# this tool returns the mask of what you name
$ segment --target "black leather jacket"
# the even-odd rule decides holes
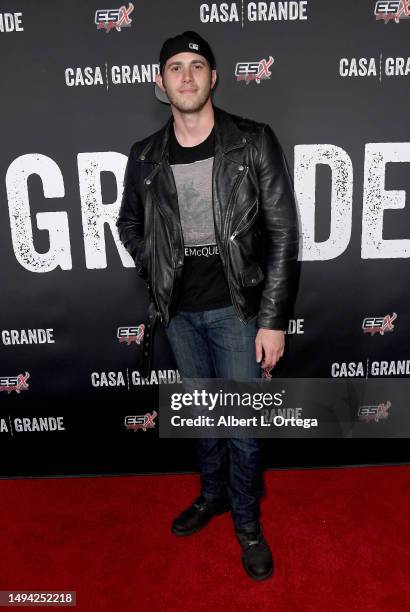
[[[296,207],[292,180],[281,146],[269,125],[230,114],[214,105],[215,133],[215,148],[212,178],[212,198],[216,239],[234,307],[240,320],[245,324],[256,315],[258,328],[286,329],[291,303],[292,285],[296,272],[299,240]],[[173,315],[184,263],[184,247],[175,182],[168,158],[168,136],[173,123],[173,115],[158,132],[132,145],[125,173],[122,203],[116,223],[121,241],[134,259],[138,274],[146,281],[159,318],[167,327]]]

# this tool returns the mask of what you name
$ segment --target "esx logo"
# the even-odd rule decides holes
[[[376,17],[376,20],[384,20],[385,24],[393,20],[397,23],[399,23],[401,19],[406,19],[410,18],[410,0],[381,0],[376,2],[374,13]]]
[[[394,329],[393,321],[397,318],[397,314],[394,311],[392,315],[387,314],[383,317],[368,317],[364,318],[362,325],[362,329],[364,333],[370,333],[372,336],[379,332],[381,336],[386,332],[392,332]]]
[[[105,29],[106,33],[110,32],[114,28],[120,32],[123,27],[130,27],[132,22],[129,16],[134,9],[134,5],[130,2],[127,9],[124,5],[117,9],[100,9],[95,12],[95,24],[97,25],[97,29]]]
[[[237,62],[235,69],[235,75],[238,81],[245,81],[247,85],[251,81],[255,81],[258,85],[263,80],[269,79],[271,75],[269,68],[275,60],[270,55],[268,60],[263,59],[257,62]]]
[[[131,430],[137,431],[141,429],[145,432],[147,429],[156,427],[154,420],[158,413],[155,410],[151,413],[147,413],[143,415],[133,415],[125,417],[125,425],[126,429]]]
[[[382,419],[387,419],[389,416],[389,410],[391,406],[391,401],[386,401],[385,403],[381,403],[377,405],[372,405],[360,406],[358,412],[359,420],[363,421],[368,422],[372,421],[377,422]]]

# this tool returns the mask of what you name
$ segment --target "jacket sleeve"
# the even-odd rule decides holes
[[[144,208],[136,179],[137,171],[137,166],[135,152],[135,144],[130,151],[126,167],[124,178],[124,185],[121,205],[116,223],[120,240],[133,259],[136,265],[137,272],[142,279],[147,280],[145,272],[142,266],[142,257],[144,249]]]
[[[263,129],[259,164],[258,166],[261,210],[266,238],[265,263],[265,280],[257,318],[257,326],[260,328],[285,330],[287,327],[293,292],[293,286],[296,279],[299,237],[297,211],[294,190],[286,159],[278,139],[269,125],[265,125]]]

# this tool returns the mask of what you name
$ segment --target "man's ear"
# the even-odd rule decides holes
[[[166,91],[165,90],[163,86],[162,80],[162,76],[160,74],[156,74],[155,77],[155,81],[158,86],[159,86],[162,91]]]
[[[212,69],[211,74],[211,89],[214,89],[215,86],[217,81],[218,77],[216,69]]]

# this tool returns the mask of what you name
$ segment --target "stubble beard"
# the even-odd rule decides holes
[[[183,98],[184,94],[178,94],[178,93],[174,95],[166,92],[170,102],[179,112],[189,114],[198,112],[204,107],[208,100],[210,96],[211,92],[211,81],[210,81],[207,88],[203,91],[199,98],[194,101],[188,99],[184,100]]]

